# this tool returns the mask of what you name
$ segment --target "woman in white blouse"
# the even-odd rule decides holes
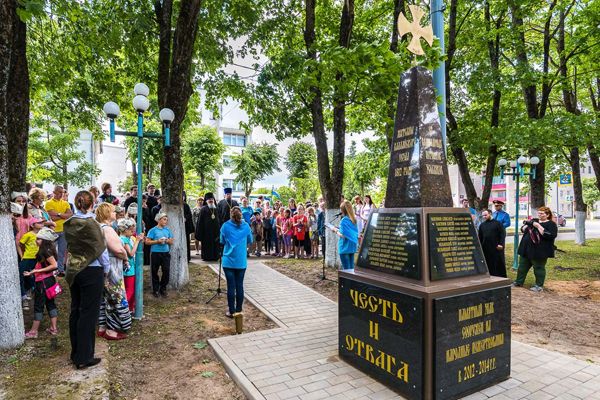
[[[365,195],[363,201],[363,205],[360,212],[359,219],[363,228],[366,226],[371,212],[375,209],[375,206],[370,195]],[[363,231],[358,231],[361,232]]]

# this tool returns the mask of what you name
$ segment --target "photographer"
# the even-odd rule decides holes
[[[558,232],[558,228],[555,222],[552,221],[552,211],[547,207],[540,207],[538,210],[538,217],[528,221],[524,221],[521,229],[523,236],[518,249],[519,259],[517,277],[512,286],[523,286],[524,281],[531,267],[533,266],[536,284],[530,290],[537,292],[542,292],[546,273],[545,267],[548,258],[554,258],[554,242]]]

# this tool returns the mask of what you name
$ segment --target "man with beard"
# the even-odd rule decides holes
[[[504,245],[506,233],[505,229],[501,222],[492,218],[492,212],[486,209],[482,211],[482,217],[483,221],[479,227],[478,234],[479,238],[490,275],[501,277],[507,277],[505,264],[504,261]]]
[[[225,198],[218,203],[218,213],[220,220],[221,224],[227,222],[230,218],[230,213],[232,208],[240,205],[236,201],[232,199],[232,188],[225,188],[224,190]]]
[[[201,243],[201,258],[205,261],[214,261],[218,260],[220,251],[219,246],[220,225],[220,220],[214,196],[212,193],[207,193],[204,197],[205,201],[205,205],[201,208],[195,228],[195,236]]]

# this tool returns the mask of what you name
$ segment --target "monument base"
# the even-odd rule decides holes
[[[508,378],[510,374],[510,288],[507,279],[487,276],[477,276],[461,279],[459,284],[448,280],[436,286],[426,287],[389,279],[389,275],[373,272],[339,271],[339,354],[342,359],[409,399],[456,399],[490,386]]]

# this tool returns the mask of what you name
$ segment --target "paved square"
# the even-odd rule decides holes
[[[280,326],[276,329],[214,339],[209,342],[233,379],[250,399],[284,400],[341,399],[403,399],[399,395],[337,358],[337,304],[311,289],[255,260],[250,259],[244,285],[246,298]],[[512,341],[511,379],[464,398],[469,400],[492,399],[496,400],[517,399],[581,399],[600,400],[600,367],[568,356]],[[214,271],[218,266],[212,265]]]

